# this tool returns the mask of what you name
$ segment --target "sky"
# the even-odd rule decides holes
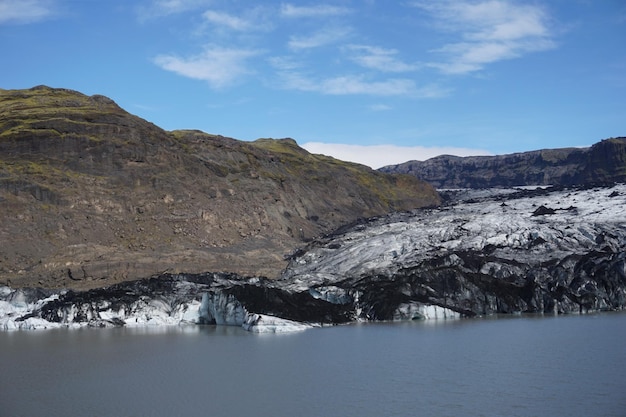
[[[292,1],[207,0],[0,0],[0,89],[18,89],[44,85],[109,96],[123,108],[167,130],[194,129],[247,141],[262,138],[294,138],[305,150],[377,167],[448,154],[463,156],[515,153],[539,149],[590,145],[608,137],[626,136],[626,0],[376,0]]]

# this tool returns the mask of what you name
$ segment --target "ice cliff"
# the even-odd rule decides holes
[[[623,309],[626,303],[626,184],[607,187],[445,191],[449,203],[441,208],[399,213],[360,221],[314,241],[293,253],[281,278],[276,280],[219,273],[163,275],[85,292],[0,288],[0,328],[7,330],[71,326],[128,326],[191,323],[241,326],[253,332],[276,332],[300,330],[313,326],[371,320],[397,320],[464,317],[497,313],[575,313]]]

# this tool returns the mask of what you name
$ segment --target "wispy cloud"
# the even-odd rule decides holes
[[[447,73],[466,73],[479,70],[488,64],[507,59],[516,58],[528,53],[546,50],[555,47],[548,14],[541,6],[527,4],[520,4],[509,1],[500,0],[468,1],[447,0],[437,2],[415,1],[412,5],[426,12],[434,19],[437,26],[441,29],[458,35],[460,41],[447,44],[434,51],[442,54],[447,57],[446,61],[429,64]]]
[[[396,78],[380,80],[371,80],[362,75],[339,76],[320,79],[316,79],[310,78],[296,71],[285,71],[280,74],[283,88],[302,91],[313,92],[329,95],[359,95],[382,96],[404,96],[416,98],[436,98],[445,96],[450,92],[435,85],[430,85],[418,87],[413,79]]]
[[[286,72],[295,71],[302,68],[303,64],[291,56],[276,56],[268,58],[268,63],[274,68],[281,73]]]
[[[325,28],[307,36],[291,36],[288,42],[288,47],[293,50],[298,50],[315,48],[338,42],[346,37],[350,34],[350,28],[346,27],[335,27],[331,28]]]
[[[195,79],[207,81],[212,88],[222,88],[235,83],[244,76],[252,72],[246,65],[246,61],[251,58],[260,54],[261,52],[257,50],[239,49],[231,49],[214,46],[208,46],[203,53],[187,58],[183,58],[173,55],[159,55],[153,60],[157,65],[166,70],[174,72],[180,75]]]
[[[230,13],[209,9],[205,11],[202,15],[205,22],[211,24],[217,29],[226,29],[240,32],[261,31],[270,31],[273,27],[272,19],[275,17],[275,9],[263,6],[256,7],[247,7],[239,13]]]
[[[340,76],[333,78],[325,79],[319,85],[320,92],[327,94],[334,95],[362,94],[378,96],[397,96],[410,94],[416,90],[415,81],[408,79],[390,79],[378,81],[371,81],[359,76]]]
[[[413,160],[418,160],[422,161],[433,157],[445,154],[460,156],[488,155],[492,154],[486,150],[468,148],[452,147],[433,147],[411,146],[381,145],[372,145],[368,146],[364,145],[339,144],[316,142],[310,142],[300,145],[311,153],[328,155],[341,160],[359,163],[369,166],[375,169],[389,165],[393,165]]]
[[[387,49],[373,46],[361,45],[349,45],[346,49],[353,54],[351,59],[360,65],[364,67],[385,72],[407,72],[419,69],[419,65],[406,63],[397,58],[398,51],[394,49]]]
[[[207,10],[202,15],[205,20],[216,25],[223,26],[235,30],[241,31],[248,30],[253,27],[251,23],[247,20],[237,16],[232,15],[227,13],[211,10]]]
[[[380,104],[375,104],[368,106],[369,110],[377,112],[386,111],[392,110],[392,107],[388,105],[378,103]]]
[[[7,23],[20,23],[20,24],[37,22],[53,16],[55,12],[55,2],[50,0],[0,0],[0,24]]]
[[[301,6],[296,6],[290,3],[286,3],[281,5],[280,13],[282,17],[295,18],[320,17],[326,17],[344,15],[350,13],[351,9],[344,7],[329,5]]]
[[[138,6],[137,11],[138,17],[140,21],[145,21],[151,19],[182,13],[208,6],[212,0],[154,0],[147,5]]]

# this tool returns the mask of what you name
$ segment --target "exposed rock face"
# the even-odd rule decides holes
[[[573,185],[609,183],[626,181],[626,138],[622,137],[603,140],[589,148],[573,148],[551,149],[504,155],[459,157],[447,155],[440,156],[424,161],[411,161],[396,165],[381,168],[380,171],[390,173],[408,173],[426,181],[438,188],[475,188],[506,187],[528,185],[558,185],[569,186]]]
[[[281,279],[245,278],[231,274],[167,275],[85,292],[54,293],[43,290],[0,288],[0,327],[7,329],[75,325],[103,326],[148,324],[207,323],[242,326],[253,331],[275,331],[298,330],[314,325],[349,322],[356,320],[399,320],[454,317],[516,312],[562,313],[625,309],[626,298],[626,184],[608,188],[457,192],[448,197],[453,203],[447,207],[394,214],[356,222],[295,252]]]
[[[411,176],[383,174],[363,166],[308,153],[290,139],[244,142],[196,131],[167,132],[150,123],[128,113],[104,96],[86,96],[74,91],[41,87],[25,90],[0,90],[0,281],[16,286],[37,286],[82,289],[103,286],[165,272],[229,271],[247,275],[278,276],[286,264],[284,255],[305,241],[358,218],[440,204],[439,196],[431,186]]]

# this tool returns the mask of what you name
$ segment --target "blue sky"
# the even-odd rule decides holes
[[[109,96],[125,109],[168,130],[188,128],[245,140],[291,137],[308,150],[377,167],[446,153],[459,155],[500,154],[547,148],[587,146],[605,138],[626,135],[626,3],[622,0],[428,0],[247,1],[243,0],[0,0],[0,89],[28,88],[42,84]]]

